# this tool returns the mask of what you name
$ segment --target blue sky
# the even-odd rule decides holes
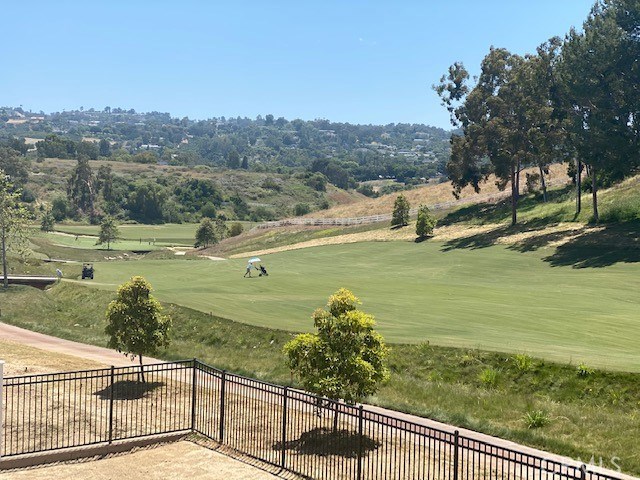
[[[330,120],[355,123],[422,123],[449,128],[448,116],[431,87],[454,61],[461,60],[474,74],[491,45],[522,54],[535,51],[535,47],[553,35],[564,35],[572,25],[580,28],[594,0],[570,0],[346,1],[135,1],[24,1],[2,0],[2,39],[0,43],[0,104],[48,112],[80,108],[127,107],[142,111],[156,110],[193,118],[272,115],[303,119],[326,118]]]

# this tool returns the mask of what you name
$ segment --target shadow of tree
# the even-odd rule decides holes
[[[355,432],[347,430],[339,430],[335,432],[331,429],[325,428],[317,428],[310,431],[303,433],[298,439],[287,442],[283,446],[282,442],[278,442],[272,447],[276,450],[290,450],[302,454],[325,456],[334,455],[350,458],[354,458],[358,456],[359,442],[359,435]],[[379,448],[380,444],[364,434],[362,440],[362,450],[364,454]]]
[[[114,400],[133,400],[143,398],[147,393],[165,385],[165,382],[145,382],[129,380],[122,381],[117,381],[103,389],[95,392],[94,395],[99,396],[101,400],[109,400],[111,397],[111,392],[113,389],[113,396]]]
[[[635,263],[640,262],[640,221],[635,221],[622,224],[610,225],[597,229],[591,229],[561,245],[556,248],[554,253],[543,259],[553,266],[571,266],[575,268],[601,268],[622,262],[627,263]]]

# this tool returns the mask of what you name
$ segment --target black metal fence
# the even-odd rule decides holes
[[[495,479],[506,480],[618,480],[580,464],[567,464],[503,447],[447,431],[418,424],[356,406],[331,401],[301,391],[231,374],[193,360],[140,366],[5,378],[3,391],[4,429],[1,440],[0,456],[10,456],[103,443],[151,435],[179,432],[195,432],[248,455],[306,478],[340,480],[424,479],[447,480]]]

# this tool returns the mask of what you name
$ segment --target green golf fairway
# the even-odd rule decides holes
[[[620,263],[600,269],[553,267],[542,259],[553,250],[519,253],[500,246],[472,250],[461,249],[444,252],[438,243],[372,242],[295,250],[261,257],[270,274],[266,277],[243,278],[247,259],[219,261],[178,259],[149,261],[103,262],[96,264],[95,287],[113,290],[133,275],[142,275],[150,281],[159,299],[246,323],[295,331],[310,331],[313,327],[310,317],[313,310],[326,304],[328,296],[341,287],[349,288],[363,301],[363,310],[376,316],[378,328],[388,342],[430,342],[443,345],[465,346],[502,351],[521,352],[556,360],[624,370],[640,370],[640,311],[638,304],[640,265]]]

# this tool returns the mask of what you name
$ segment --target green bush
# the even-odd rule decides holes
[[[578,365],[577,370],[578,376],[583,377],[587,377],[595,373],[595,370],[587,365],[583,362]]]
[[[533,366],[533,361],[532,357],[526,354],[516,354],[513,358],[514,363],[518,371],[523,372],[530,371]]]
[[[244,229],[242,224],[238,222],[234,222],[236,223],[232,223],[229,229],[229,237],[234,237],[239,235],[242,233]]]
[[[499,377],[499,373],[498,370],[491,368],[486,368],[479,374],[479,378],[482,384],[490,388],[495,388],[497,385]]]
[[[523,419],[528,429],[540,428],[550,423],[550,419],[547,412],[543,410],[534,410],[524,413]]]
[[[310,213],[311,209],[309,205],[310,204],[304,203],[297,203],[294,208],[294,212],[295,216],[301,216]]]

